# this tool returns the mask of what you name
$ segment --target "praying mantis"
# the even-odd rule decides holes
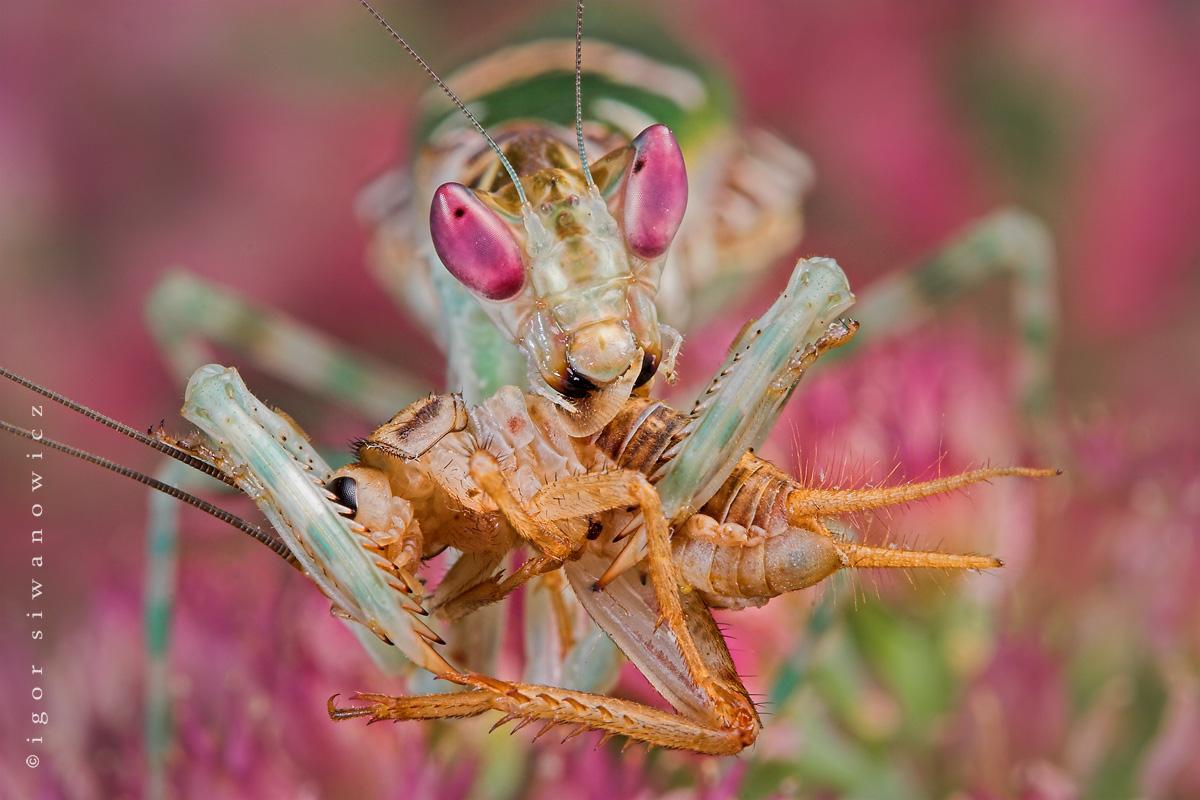
[[[505,323],[489,313],[437,268],[422,271],[410,254],[423,252],[427,262],[431,245],[437,247],[427,226],[421,242],[411,228],[429,224],[411,210],[424,204],[424,198],[398,202],[379,187],[363,201],[368,213],[379,221],[380,230],[375,243],[377,270],[392,275],[391,282],[409,295],[425,298],[409,302],[437,320],[442,340],[448,354],[450,385],[461,390],[466,401],[474,405],[493,397],[502,385],[531,383],[531,368],[554,360],[541,353],[536,360],[528,358],[503,336]],[[727,125],[725,129],[700,138],[706,146],[718,151],[714,142],[725,136],[724,148],[740,155],[724,162],[725,175],[718,166],[710,169],[718,174],[707,183],[716,187],[711,198],[698,202],[695,197],[689,198],[690,219],[699,219],[692,233],[681,225],[672,252],[699,258],[713,259],[714,253],[729,253],[728,261],[738,261],[748,275],[768,265],[779,251],[791,246],[798,232],[799,200],[808,177],[806,161],[781,143],[751,135],[742,136]],[[949,293],[942,290],[964,286],[986,275],[1007,271],[1016,275],[1021,313],[1034,323],[1021,328],[1044,331],[1052,320],[1048,250],[1042,230],[1025,215],[1009,212],[983,222],[942,256],[925,265],[922,279],[897,279],[881,286],[856,306],[856,316],[864,327],[859,339],[896,329],[919,317],[931,300],[942,301]],[[689,439],[696,451],[676,454],[670,475],[661,476],[654,490],[662,505],[674,504],[680,519],[703,506],[700,498],[709,490],[716,491],[745,451],[764,436],[778,404],[755,415],[768,378],[742,372],[763,363],[763,353],[748,341],[742,343],[750,354],[737,359],[742,368],[730,371],[725,386],[738,386],[704,408]],[[239,312],[256,313],[217,290],[181,278],[164,285],[156,295],[156,305],[151,314],[161,339],[174,345],[172,360],[179,366],[196,358],[196,339],[210,319],[229,320]],[[762,163],[792,165],[792,172],[759,168],[758,172],[785,177],[787,185],[760,187],[761,213],[770,219],[739,220],[745,227],[728,229],[749,231],[741,241],[705,242],[701,237],[723,228],[718,224],[704,224],[704,211],[717,218],[726,210],[719,189],[725,180],[746,180],[743,162],[756,158]],[[301,359],[310,386],[322,372],[314,366],[324,363],[341,368],[360,361],[345,359],[321,340],[308,337],[286,320],[268,318],[251,341],[240,341],[262,360],[285,371],[298,365],[274,360],[278,352],[270,345],[301,339],[324,359]],[[478,152],[457,161],[443,141],[434,141],[422,157],[422,165],[414,170],[412,186],[424,186],[431,193],[443,170],[458,171],[464,182],[497,178],[499,168],[488,152]],[[600,408],[587,409],[587,421],[568,430],[570,435],[582,439],[598,433],[630,404],[653,341],[635,341],[636,347],[613,348],[624,353],[643,352],[640,362],[632,359],[616,377],[627,381],[613,403],[608,397]],[[684,309],[676,313],[684,322],[690,294],[704,290],[703,271],[693,260],[677,258],[678,265],[668,262],[655,265],[664,271],[664,280],[677,281],[675,289],[659,295],[667,308]],[[393,399],[407,391],[412,382],[389,380],[388,369],[364,369],[354,403],[389,403],[388,415],[401,404]],[[720,441],[705,435],[704,421],[716,422],[718,417],[704,417],[705,410],[736,408],[739,397],[753,408],[741,408],[741,435]],[[1028,398],[1043,394],[1046,370],[1040,342],[1026,350],[1024,377]],[[542,398],[575,406],[578,380],[569,380],[565,370],[537,370],[536,377],[564,378],[558,386],[546,379]],[[775,345],[790,358],[814,343],[808,328],[792,332],[794,339],[786,349],[776,341]],[[659,339],[656,369],[670,371],[670,345]],[[529,52],[497,54],[498,63],[520,64]],[[679,149],[689,166],[689,189],[694,179],[687,138]],[[720,464],[698,478],[688,472],[711,462]],[[357,592],[342,598],[344,611],[351,612]],[[681,77],[677,72],[662,71],[647,73],[669,80]],[[205,301],[221,304],[231,313],[214,314]],[[556,44],[542,49],[547,57],[563,49]],[[180,314],[179,297],[187,297],[189,309]],[[403,262],[389,262],[388,257],[400,250]],[[445,128],[448,142],[462,133]],[[230,342],[228,332],[218,332],[215,338]],[[752,143],[770,141],[762,150],[755,150]],[[626,151],[616,159],[635,162]],[[205,324],[186,327],[200,317]],[[778,238],[773,241],[761,232],[769,231]],[[639,556],[638,548],[630,548],[631,558]],[[671,130],[682,133],[684,126],[676,124]],[[387,636],[397,645],[402,636]],[[490,74],[495,71],[479,68],[479,74]],[[758,254],[749,251],[752,246],[762,248]],[[679,630],[671,632],[678,639],[684,636]],[[770,153],[778,160],[770,161],[763,153]],[[584,379],[595,384],[596,374]],[[621,52],[611,54],[618,64]],[[598,169],[602,184],[606,171]],[[645,280],[646,289],[657,281]],[[611,170],[620,179],[622,170]],[[706,486],[704,491],[697,490],[695,484]],[[650,581],[659,590],[661,581]],[[505,210],[512,216],[512,202]],[[780,403],[790,391],[782,391]],[[663,515],[673,521],[677,514]],[[631,366],[638,367],[630,379]],[[447,82],[458,83],[452,75]]]
[[[252,397],[234,370],[208,364],[189,381],[184,412],[208,437],[181,441],[160,432],[154,440],[182,461],[222,477],[257,502],[286,548],[261,533],[255,535],[302,569],[334,603],[335,614],[360,624],[434,675],[467,688],[466,692],[398,697],[359,693],[355,707],[328,706],[332,719],[414,720],[471,716],[495,709],[511,720],[594,729],[659,746],[716,755],[734,754],[754,743],[762,724],[707,607],[761,604],[781,593],[814,585],[839,569],[875,567],[985,569],[1001,565],[996,558],[865,546],[839,533],[839,515],[927,497],[998,476],[1043,477],[1054,471],[1019,468],[979,470],[924,483],[850,491],[806,487],[749,452],[734,452],[668,488],[665,476],[703,437],[704,413],[679,414],[661,403],[632,399],[594,436],[576,436],[570,418],[548,399],[507,387],[472,409],[458,395],[432,396],[405,409],[358,445],[355,464],[332,473],[290,421]],[[578,601],[680,713],[567,687],[508,680],[454,666],[436,649],[445,642],[425,621],[427,599],[439,614],[453,620],[502,599],[528,580],[563,569]],[[779,300],[738,344],[707,394],[719,420],[740,394],[756,398],[750,410],[771,414],[821,352],[849,341],[857,325],[834,316],[850,302],[844,275],[834,262],[822,259],[801,264]],[[421,561],[451,547],[461,554],[429,599],[418,577]],[[522,566],[503,579],[495,570],[518,544],[529,550]],[[761,434],[761,413],[737,418],[734,437]],[[5,371],[4,375],[56,399],[62,399]],[[641,581],[631,570],[645,559]],[[37,438],[4,422],[8,431]]]

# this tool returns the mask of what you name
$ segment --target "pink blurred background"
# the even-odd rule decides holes
[[[663,24],[728,71],[747,119],[775,130],[810,154],[820,176],[801,253],[835,255],[858,288],[916,259],[988,209],[1018,202],[1052,226],[1061,261],[1056,424],[1069,473],[1050,489],[989,489],[900,515],[894,526],[909,542],[998,548],[1011,562],[1005,575],[935,585],[864,581],[845,601],[844,639],[865,677],[843,709],[821,685],[791,705],[826,721],[816,730],[781,712],[756,750],[724,762],[527,743],[528,735],[484,737],[479,725],[336,727],[322,718],[330,693],[386,686],[313,592],[253,545],[185,512],[180,611],[171,656],[179,740],[170,758],[170,785],[179,796],[552,796],[568,786],[606,796],[867,796],[885,786],[890,796],[1185,797],[1200,793],[1194,750],[1200,742],[1200,616],[1191,594],[1199,576],[1200,314],[1200,92],[1200,6],[1171,2],[717,3],[656,3]],[[408,148],[412,105],[426,84],[352,2],[148,4],[115,0],[95,6],[9,3],[0,13],[0,252],[3,365],[139,427],[176,422],[181,390],[169,376],[140,317],[145,294],[169,266],[183,266],[437,381],[439,359],[363,271],[364,234],[351,212],[357,190]],[[2,653],[1,792],[37,797],[139,797],[142,783],[140,592],[144,574],[145,491],[61,458],[46,463],[46,640],[28,641],[29,505],[23,443],[5,438]],[[1034,455],[1004,391],[1012,331],[987,323],[1006,302],[999,288],[903,342],[861,353],[800,392],[775,452],[848,467],[859,479],[902,462],[899,477],[917,477],[941,458],[949,466]],[[388,3],[397,25],[437,64],[452,64],[497,45],[563,3]],[[955,608],[977,609],[963,657],[947,633],[946,701],[917,728],[901,682],[873,673],[871,619],[919,644],[926,629],[956,631]],[[800,641],[807,599],[728,618],[753,688],[767,690]],[[342,441],[368,426],[270,382],[267,399],[284,406],[321,441]],[[151,471],[154,457],[54,410],[46,432]],[[755,300],[689,341],[684,369],[705,370],[750,312],[783,283],[780,272]],[[26,768],[31,659],[47,665],[48,740],[40,768]],[[7,387],[0,417],[29,425],[23,392]]]

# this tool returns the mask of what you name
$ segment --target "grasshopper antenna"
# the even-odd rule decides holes
[[[368,0],[359,0],[360,3],[404,50],[413,58],[459,110],[463,113],[496,153],[512,181],[524,210],[530,208],[522,185],[515,170],[499,146],[483,127],[476,117],[465,105],[457,95]]]
[[[581,87],[582,71],[582,52],[584,0],[577,0],[576,9],[575,60],[575,123],[578,147],[582,167],[588,187],[592,188],[596,187],[588,164],[583,131],[582,112],[582,91]]]
[[[106,459],[71,446],[36,434],[0,419],[0,429],[88,462],[139,482],[195,507],[242,531],[266,546],[289,563],[298,568],[298,564],[285,543],[281,539],[227,511],[169,484]]]
[[[82,405],[62,395],[1,367],[0,375],[56,402],[86,417],[171,457],[230,486],[237,488],[235,482],[214,465],[162,441],[147,435],[97,411]]]

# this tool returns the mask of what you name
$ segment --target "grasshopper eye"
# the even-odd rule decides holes
[[[562,379],[561,393],[567,397],[575,399],[585,397],[597,389],[597,385],[572,367],[568,366]]]
[[[643,363],[638,377],[635,382],[635,388],[642,386],[652,378],[656,372],[658,368],[659,357],[654,353],[646,352],[643,357]]]
[[[501,301],[509,299],[518,293],[524,284],[525,276],[521,247],[499,215],[482,203],[471,190],[460,184],[451,182],[441,185],[435,193],[430,212],[430,228],[435,249],[444,266],[456,279],[470,290],[490,300]]]
[[[688,189],[686,171],[681,151],[671,131],[665,125],[653,125],[642,132],[633,140],[634,156],[627,175],[624,190],[624,227],[627,243],[635,254],[646,259],[656,258],[666,252],[681,223],[687,202]]]
[[[358,489],[356,479],[346,476],[342,476],[333,479],[327,483],[326,489],[336,497],[339,504],[350,510],[349,518],[357,514],[358,508]]]

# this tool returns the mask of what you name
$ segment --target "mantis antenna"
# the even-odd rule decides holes
[[[582,121],[582,92],[581,87],[582,65],[582,51],[584,0],[577,0],[576,9],[575,60],[575,123],[578,147],[583,172],[588,186],[594,188],[594,183],[587,160]]]
[[[523,209],[528,209],[528,202],[521,183],[515,170],[493,138],[489,135],[475,116],[439,76],[386,19],[368,0],[358,0],[361,4],[388,33],[421,67],[452,102],[468,119],[496,153],[514,185]]]

